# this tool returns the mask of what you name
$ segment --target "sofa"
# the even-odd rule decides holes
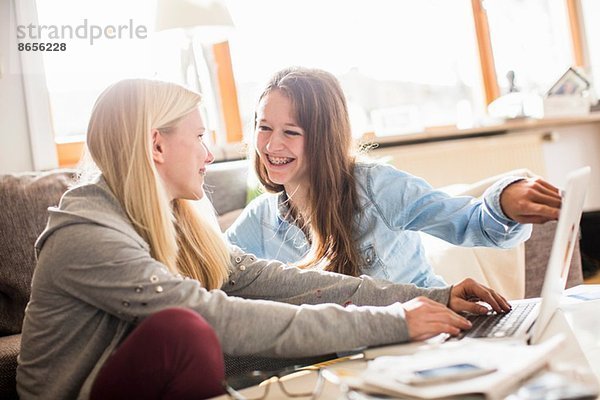
[[[57,170],[46,172],[0,175],[0,367],[0,399],[16,398],[15,380],[16,360],[20,347],[20,333],[25,308],[29,298],[32,275],[35,267],[34,242],[45,226],[47,218],[47,208],[56,204],[74,177],[74,170]],[[236,161],[211,165],[206,177],[207,197],[212,201],[222,228],[229,225],[247,201],[247,161]],[[538,297],[556,223],[535,226],[531,239],[525,243],[525,297]],[[288,364],[296,364],[298,360],[283,360],[279,363],[255,357],[226,357],[227,374],[232,374],[246,370],[261,368],[275,368]],[[576,248],[568,281],[569,287],[582,283],[581,262],[578,247]],[[315,358],[301,360],[304,364],[324,359]]]

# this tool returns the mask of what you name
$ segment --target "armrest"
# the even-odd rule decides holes
[[[16,379],[17,357],[20,349],[21,339],[21,334],[0,337],[0,398],[5,399],[17,399],[16,386]]]
[[[531,237],[525,244],[525,263],[526,267],[525,278],[525,297],[527,298],[540,296],[545,273],[549,258],[557,223],[555,220],[541,225],[534,225]],[[567,281],[567,288],[583,283],[582,265],[579,244],[577,243],[574,250]]]

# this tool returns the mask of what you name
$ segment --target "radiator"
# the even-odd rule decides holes
[[[543,134],[528,134],[522,133],[499,136],[480,138],[475,138],[411,145],[399,146],[372,150],[366,154],[372,159],[383,161],[391,164],[400,169],[425,179],[435,188],[458,183],[471,183],[515,169],[526,168],[539,175],[545,176],[545,171],[542,144],[543,140]]]

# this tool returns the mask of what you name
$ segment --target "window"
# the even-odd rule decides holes
[[[138,0],[106,0],[101,2],[88,0],[74,2],[70,0],[37,0],[39,26],[56,26],[67,44],[67,52],[43,52],[44,61],[54,123],[56,142],[83,141],[94,101],[107,86],[119,80],[129,78],[151,78],[183,83],[184,77],[181,68],[181,49],[188,43],[183,31],[154,32],[156,1]],[[108,26],[115,26],[115,38],[111,39],[104,37],[96,39],[90,38],[92,24],[104,29]],[[87,38],[80,38],[88,30]],[[209,122],[215,119],[213,115],[208,118]]]
[[[585,32],[590,65],[587,67],[587,71],[590,75],[596,89],[596,95],[600,95],[600,26],[597,21],[600,21],[600,3],[596,0],[582,0],[583,15],[585,28]]]
[[[230,0],[228,3],[236,28],[230,39],[232,56],[242,115],[247,134],[251,126],[253,113],[259,89],[265,80],[278,69],[293,65],[322,68],[333,73],[340,79],[349,103],[353,130],[356,136],[374,129],[381,133],[396,134],[407,130],[415,132],[426,126],[455,124],[458,119],[457,110],[471,114],[472,110],[480,109],[482,89],[470,1],[456,0],[400,1],[396,0],[330,0],[326,1],[308,0],[299,3],[295,0]]]
[[[486,86],[484,90],[481,72],[483,54],[479,55],[473,13],[477,0],[330,0],[326,1],[312,0],[220,0],[226,2],[235,25],[229,36],[229,46],[214,46],[208,57],[212,61],[217,53],[233,66],[237,98],[232,80],[224,82],[219,78],[215,92],[237,101],[223,101],[218,105],[224,110],[219,117],[217,107],[209,107],[207,125],[212,130],[223,120],[229,134],[228,120],[238,118],[238,103],[246,137],[251,133],[253,114],[260,88],[275,71],[293,65],[322,68],[333,73],[339,78],[348,100],[354,136],[360,137],[366,132],[388,135],[417,132],[432,126],[456,125],[463,127],[485,116],[486,97],[490,98],[489,82],[497,83],[486,75]],[[100,2],[89,0],[37,0],[39,25],[68,25],[74,28],[83,25],[132,25],[146,27],[147,37],[142,39],[125,35],[119,39],[102,39],[92,43],[83,39],[66,40],[69,52],[43,52],[57,142],[82,141],[94,100],[107,85],[120,79],[134,77],[154,78],[182,82],[181,50],[188,42],[183,32],[171,31],[155,33],[156,0],[107,0]],[[543,93],[573,62],[568,17],[564,0],[481,0],[488,15],[484,31],[489,27],[498,86],[505,92],[508,88],[507,73],[515,70],[517,87]],[[597,3],[591,0],[582,0],[592,74],[599,81],[600,49],[600,32],[593,23],[600,12]],[[240,137],[238,128],[232,136],[216,138],[219,145]]]
[[[69,41],[69,31],[65,31],[66,39],[59,40],[67,43],[67,50],[62,52],[43,52],[47,81],[54,121],[55,137],[59,140],[67,140],[75,137],[80,139],[85,133],[93,103],[102,90],[115,81],[128,77],[152,77],[148,40],[131,39],[127,36],[120,39],[91,41],[78,38]],[[151,17],[147,12],[138,13],[136,9],[144,10],[143,1],[118,2],[114,1],[97,2],[87,1],[76,2],[65,0],[37,0],[39,26],[55,26],[60,29],[64,26],[74,29],[76,36],[78,27],[91,24],[100,26],[126,24],[136,15],[133,19],[135,25],[147,24]],[[80,35],[88,28],[79,28]]]
[[[513,71],[515,75],[515,84],[520,90],[537,92],[542,95],[573,63],[573,55],[571,50],[567,11],[564,1],[548,0],[485,0],[483,4],[486,10],[488,19],[498,83],[502,93],[506,93],[509,87],[508,72]]]

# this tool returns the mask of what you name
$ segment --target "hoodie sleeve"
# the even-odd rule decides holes
[[[54,291],[57,296],[65,296],[133,324],[156,312],[169,307],[185,307],[195,310],[213,326],[226,353],[234,355],[252,354],[289,357],[314,355],[353,349],[359,347],[407,341],[409,338],[402,305],[396,302],[384,307],[358,307],[353,305],[344,307],[335,304],[295,305],[263,300],[251,300],[229,296],[222,290],[208,291],[197,281],[172,274],[163,265],[152,258],[146,249],[133,239],[113,229],[94,224],[72,224],[55,231],[45,242],[40,252],[36,273],[38,282],[44,282],[44,290]],[[251,266],[244,271],[240,269],[231,276],[239,282],[239,293],[249,294],[268,293],[267,298],[300,298],[293,284],[286,282],[292,295],[287,297],[274,289],[256,289],[256,285],[267,285],[273,279],[272,286],[276,286],[300,273],[287,271],[279,264],[271,266],[264,261],[258,266]],[[336,282],[344,282],[348,287],[338,300],[345,296],[360,300],[362,279],[337,277],[326,273],[323,277],[323,289],[332,288]],[[310,278],[311,288],[317,290],[319,278]],[[338,335],[341,328],[345,335]]]
[[[425,296],[443,304],[447,304],[450,296],[450,287],[438,288],[420,288],[412,284],[396,284],[381,280],[377,280],[365,275],[359,278],[318,270],[302,270],[294,267],[290,267],[277,261],[261,260],[250,254],[245,253],[239,248],[232,246],[232,261],[233,269],[228,281],[223,285],[222,289],[231,295],[254,299],[266,299],[295,304],[314,304],[327,303],[381,306],[389,305],[395,302],[404,302],[419,296]]]

